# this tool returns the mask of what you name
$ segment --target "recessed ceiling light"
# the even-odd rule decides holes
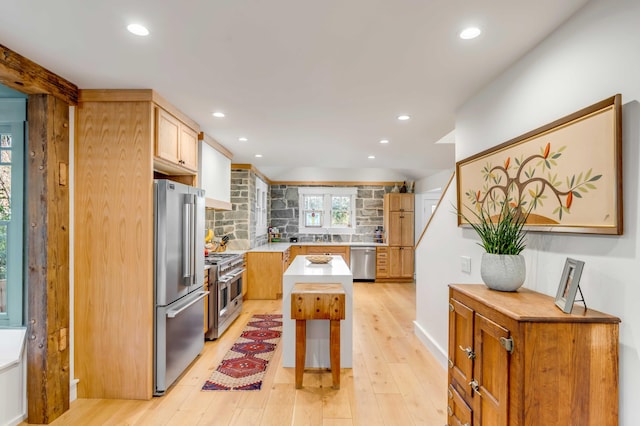
[[[214,112],[212,115],[217,118],[224,118],[225,116],[225,114],[221,112]]]
[[[397,118],[398,120],[405,121],[410,119],[410,116],[408,115],[399,115]]]
[[[383,139],[382,141],[381,139],[379,143],[382,144],[388,144],[389,142],[389,140]]]
[[[255,157],[257,158],[261,158],[264,156],[261,154],[255,154]]]
[[[478,37],[481,33],[480,29],[476,27],[469,27],[460,32],[459,37],[466,40],[471,39]]]
[[[373,155],[370,155],[369,154],[368,159],[374,159],[377,158]]]
[[[145,36],[149,35],[149,30],[145,27],[143,25],[137,24],[131,24],[127,26],[127,30],[132,33],[139,36]]]
[[[239,137],[238,140],[242,142],[245,142],[249,140],[245,137]]]

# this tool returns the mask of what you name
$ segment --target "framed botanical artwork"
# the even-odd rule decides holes
[[[555,303],[564,313],[571,313],[577,292],[579,288],[579,283],[584,265],[583,261],[567,258],[565,264],[558,288]]]
[[[540,128],[505,143],[460,161],[456,164],[458,212],[485,211],[490,215],[498,214],[505,202],[520,209],[527,215],[526,229],[530,231],[565,232],[621,235],[623,231],[622,200],[622,164],[621,95],[618,94]],[[467,224],[466,219],[459,215],[459,225]],[[470,219],[475,215],[464,214]]]

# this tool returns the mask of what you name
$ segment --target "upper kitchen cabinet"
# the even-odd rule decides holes
[[[231,167],[232,153],[212,138],[201,132],[199,136],[200,148],[200,153],[199,175],[198,186],[205,190],[205,201],[206,207],[224,210],[231,210],[232,206],[230,201],[231,171]]]
[[[198,172],[198,132],[193,128],[193,124],[190,125],[185,123],[167,111],[160,107],[156,107],[155,157],[156,168],[174,174],[182,174],[186,171],[193,173]]]
[[[414,195],[407,193],[389,193],[385,195],[385,206],[388,206],[388,211],[409,212],[414,212]]]

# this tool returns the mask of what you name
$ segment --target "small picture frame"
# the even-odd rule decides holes
[[[567,258],[565,263],[555,300],[555,304],[565,313],[571,313],[577,292],[579,288],[579,283],[582,271],[584,266],[584,262],[577,259]]]

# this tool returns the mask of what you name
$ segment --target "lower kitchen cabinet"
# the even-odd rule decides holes
[[[277,251],[271,252],[247,252],[247,272],[246,299],[278,299],[282,297],[282,282],[283,274],[289,264],[290,254],[289,248],[282,252]]]
[[[247,293],[248,283],[247,262],[247,256],[246,252],[243,256],[243,266],[244,270],[242,274],[242,294],[243,298],[245,298]]]
[[[618,376],[619,318],[576,305],[571,314],[565,314],[556,307],[552,297],[522,288],[516,292],[501,292],[490,290],[485,285],[463,284],[451,284],[449,291],[449,315],[448,424],[476,426],[559,425],[618,425]]]
[[[376,247],[376,280],[379,281],[382,279],[385,279],[389,277],[389,247]]]
[[[317,245],[295,245],[291,246],[291,257],[292,261],[297,255],[308,255],[321,254],[338,255],[342,256],[346,264],[350,267],[350,246],[326,245]]]
[[[414,251],[412,247],[401,247],[376,247],[376,281],[381,282],[412,282],[414,275]]]

